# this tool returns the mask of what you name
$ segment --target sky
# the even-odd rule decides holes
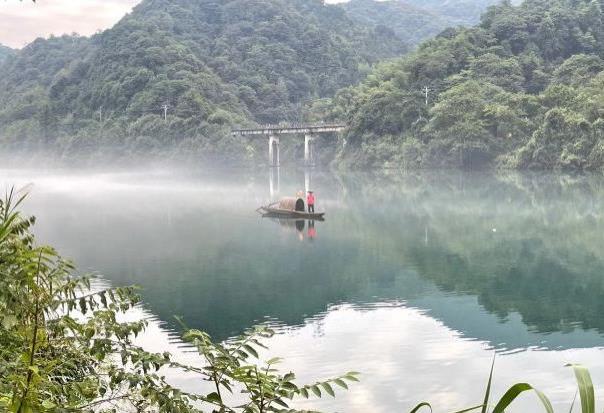
[[[132,9],[140,0],[37,0],[35,4],[30,0],[0,0],[0,43],[13,48],[21,48],[38,37],[47,37],[53,34],[58,36],[66,33],[70,34],[75,32],[81,35],[89,35],[112,26],[122,17]]]

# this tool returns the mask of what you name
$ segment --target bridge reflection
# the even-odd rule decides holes
[[[280,195],[280,168],[270,168],[269,173],[269,187],[270,201],[273,202],[277,200]]]

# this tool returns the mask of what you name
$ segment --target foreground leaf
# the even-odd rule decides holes
[[[528,383],[517,383],[510,388],[499,401],[493,410],[493,413],[503,413],[508,406],[521,394],[526,391],[532,390],[536,393],[543,405],[547,413],[553,413],[553,409],[551,403],[547,397],[540,391],[536,389]]]
[[[582,413],[595,413],[595,400],[593,383],[588,369],[581,365],[575,364],[569,364],[568,367],[572,367],[578,384],[578,388],[581,404],[581,409]]]

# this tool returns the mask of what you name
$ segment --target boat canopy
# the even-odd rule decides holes
[[[287,197],[281,199],[278,204],[280,209],[291,211],[298,211],[305,212],[305,201],[301,198],[291,197]]]

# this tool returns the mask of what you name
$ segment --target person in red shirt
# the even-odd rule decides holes
[[[313,191],[308,191],[307,199],[308,211],[310,213],[314,213],[315,211],[314,207],[315,203],[315,199]]]

